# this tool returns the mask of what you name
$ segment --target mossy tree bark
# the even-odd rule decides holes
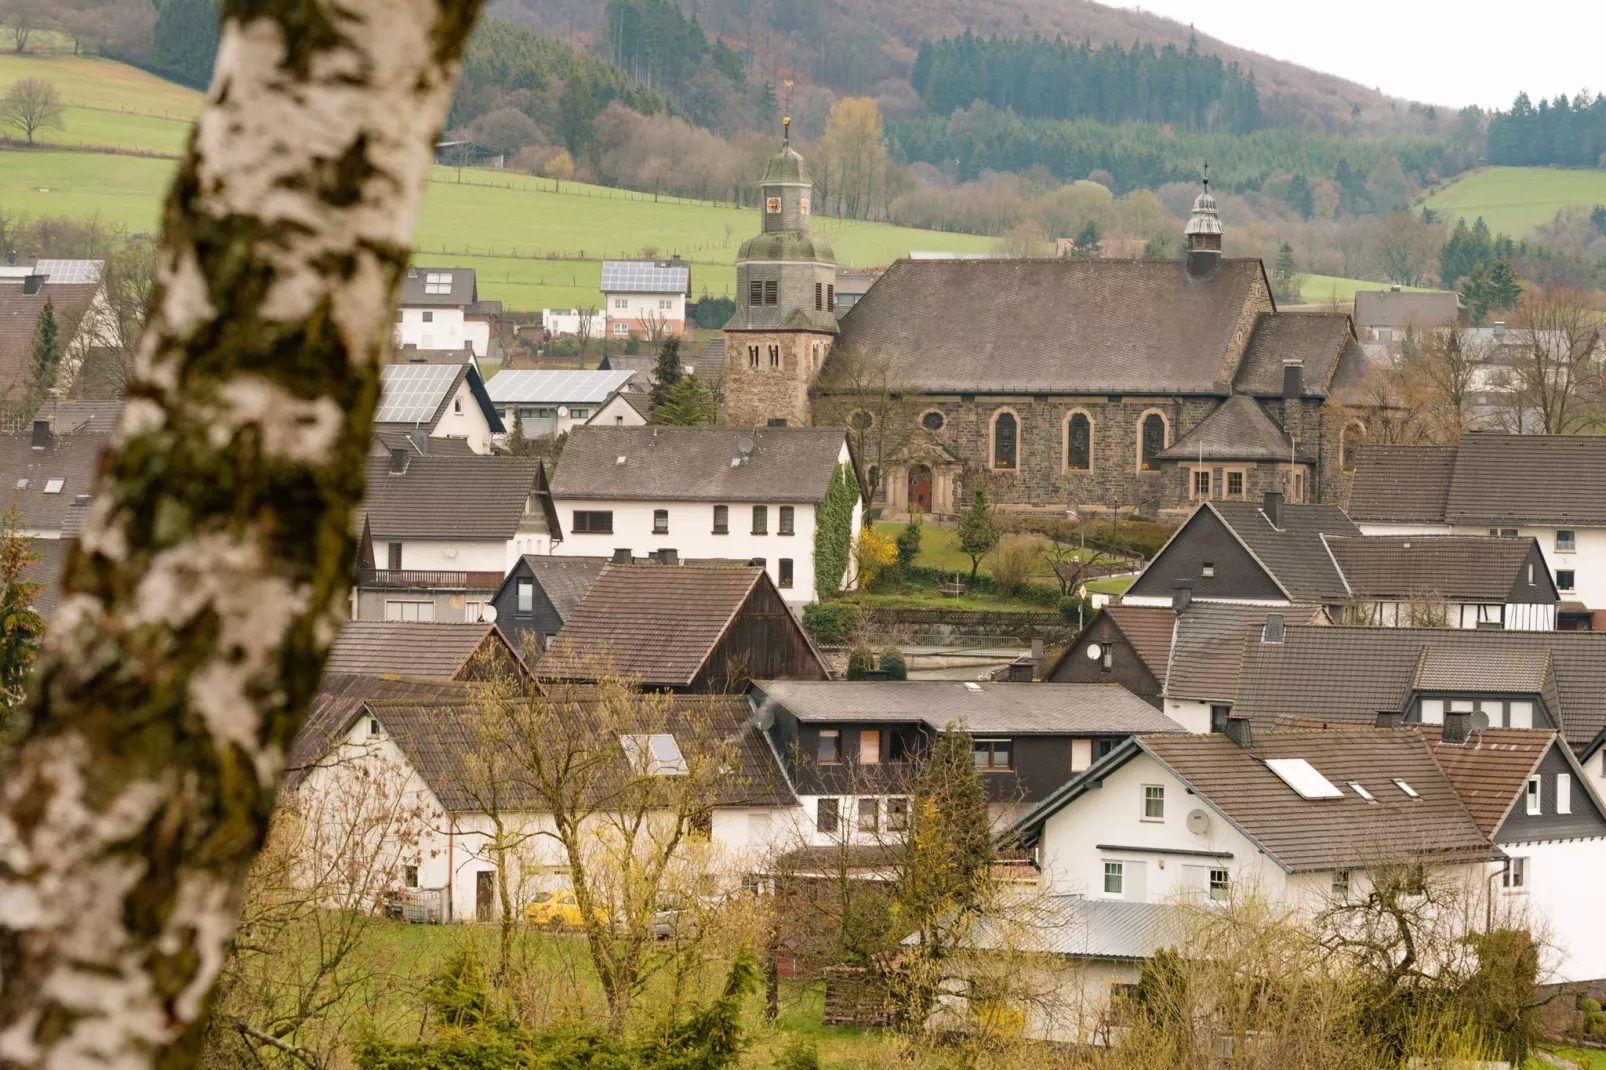
[[[209,100],[166,205],[159,283],[115,447],[103,464],[102,486],[67,575],[30,706],[0,761],[0,1067],[187,1067],[195,1061],[210,991],[229,947],[245,873],[264,836],[285,759],[338,628],[355,556],[351,530],[398,281],[408,259],[414,220],[477,0],[223,0],[220,54]]]

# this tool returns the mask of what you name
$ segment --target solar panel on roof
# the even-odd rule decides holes
[[[460,371],[460,366],[453,364],[408,364],[387,366],[383,372],[381,401],[375,423],[422,423],[431,420]]]
[[[45,275],[51,283],[62,284],[93,284],[99,281],[103,261],[92,260],[40,259],[36,264],[34,270],[36,274]]]
[[[503,370],[485,384],[493,402],[502,403],[592,404],[604,402],[621,388],[630,378],[633,373],[626,371],[515,371]]]
[[[601,291],[606,292],[649,293],[685,293],[689,284],[689,266],[683,264],[678,266],[661,265],[650,261],[603,261]]]

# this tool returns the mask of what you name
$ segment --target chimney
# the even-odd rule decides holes
[[[1403,724],[1403,714],[1396,710],[1381,710],[1376,712],[1375,726],[1379,728],[1400,728]]]
[[[1030,643],[1030,658],[1034,666],[1040,669],[1042,668],[1045,650],[1045,644],[1043,638],[1033,638]]]
[[[1472,715],[1470,711],[1447,711],[1444,716],[1442,740],[1445,744],[1456,745],[1462,745],[1467,742],[1469,734]]]
[[[74,503],[75,505],[84,506],[89,504],[91,500],[91,496],[88,494],[79,494],[75,496]]]
[[[1191,604],[1192,596],[1192,580],[1179,580],[1174,582],[1173,589],[1171,607],[1174,613],[1180,614],[1187,610]]]
[[[1035,677],[1035,664],[1028,660],[1019,660],[1009,664],[1007,668],[1007,681],[1012,682],[1033,682]]]
[[[1493,335],[1496,340],[1502,340],[1506,333],[1506,325],[1504,321],[1495,321],[1493,325]]]
[[[7,266],[15,266],[17,259],[16,251],[14,249],[7,252]]]
[[[678,551],[676,548],[660,548],[657,553],[657,557],[660,564],[668,566],[679,566]]]
[[[1224,735],[1240,748],[1247,750],[1252,748],[1252,736],[1250,723],[1247,717],[1235,715],[1230,715],[1226,718]]]
[[[1285,624],[1283,615],[1278,613],[1268,614],[1263,633],[1263,642],[1267,644],[1280,644],[1284,642],[1285,634]]]
[[[50,447],[52,440],[52,435],[50,421],[43,419],[35,419],[33,422],[31,443],[32,449],[45,449]]]
[[[1282,398],[1287,399],[1298,399],[1302,394],[1302,360],[1297,358],[1283,360],[1283,377]]]
[[[404,474],[408,466],[408,450],[404,448],[391,448],[390,453],[390,463],[389,470],[390,474]]]
[[[616,564],[633,564],[633,554],[631,549],[627,548],[615,548],[612,555],[611,563]]]
[[[38,294],[46,280],[46,276],[37,274],[31,274],[24,277],[23,284],[23,293],[29,295]]]
[[[1283,526],[1283,517],[1282,513],[1283,503],[1283,494],[1279,491],[1266,491],[1264,495],[1263,511],[1269,521],[1274,528],[1281,530]]]

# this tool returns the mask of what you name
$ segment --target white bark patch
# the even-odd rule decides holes
[[[321,466],[327,463],[336,446],[345,422],[345,412],[331,397],[299,398],[265,377],[243,374],[223,385],[221,403],[207,421],[209,441],[214,449],[223,450],[239,429],[247,425],[256,425],[260,430],[262,449],[267,456],[312,466]]]

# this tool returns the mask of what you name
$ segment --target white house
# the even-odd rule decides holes
[[[553,498],[563,539],[554,552],[591,556],[675,550],[679,558],[761,561],[787,602],[794,606],[816,601],[819,590],[853,586],[852,551],[863,523],[863,500],[846,435],[842,429],[778,427],[757,429],[613,426],[576,428],[570,435],[553,477]],[[844,518],[835,537],[842,551],[843,575],[816,577],[815,552],[818,517],[834,482],[848,484],[838,493]]]
[[[1362,531],[1371,534],[1474,534],[1536,540],[1561,598],[1557,615],[1558,628],[1606,630],[1606,438],[1598,436],[1561,436],[1473,433],[1464,436],[1456,447],[1366,446],[1357,451],[1355,484],[1349,512]]]
[[[406,437],[417,445],[425,438],[437,441],[437,448],[444,448],[448,440],[460,443],[470,452],[483,455],[491,453],[492,438],[505,430],[480,374],[477,360],[463,349],[444,353],[407,349],[398,354],[398,361],[382,369],[381,399],[375,417],[375,433],[388,442]]]
[[[501,302],[478,300],[476,272],[472,269],[421,267],[410,267],[403,280],[396,318],[394,341],[398,349],[410,345],[423,350],[460,350],[466,348],[481,358],[490,354],[493,321],[501,314]]]
[[[473,797],[480,783],[472,758],[475,719],[483,715],[471,701],[438,697],[365,700],[329,732],[331,745],[295,786],[297,798],[314,811],[321,799],[355,799],[377,787],[408,801],[400,807],[421,815],[407,835],[407,857],[398,859],[395,893],[443,923],[496,922],[501,916],[497,853],[491,849],[491,819]],[[797,807],[771,753],[749,721],[747,703],[739,696],[687,696],[670,699],[669,723],[696,716],[701,725],[688,735],[673,730],[653,735],[639,745],[634,736],[597,740],[598,746],[615,748],[623,776],[685,776],[686,758],[680,748],[711,740],[736,739],[729,774],[721,778],[701,832],[688,837],[681,855],[728,879],[730,892],[738,891],[765,851],[772,829],[793,820]],[[521,916],[536,892],[569,890],[567,861],[555,839],[535,834],[553,825],[538,799],[505,784],[499,816],[519,844],[505,856],[514,908]],[[583,702],[572,709],[576,717],[583,716]]]
[[[645,340],[658,341],[670,335],[684,333],[686,324],[686,303],[691,293],[691,274],[689,265],[676,256],[667,261],[604,260],[600,288],[604,298],[607,333],[610,337],[625,338],[634,333]]]
[[[603,405],[586,421],[588,425],[610,427],[615,426],[634,427],[647,425],[651,412],[651,400],[648,394],[637,391],[624,390],[617,393]]]
[[[504,370],[489,379],[487,389],[505,428],[511,433],[516,418],[522,422],[526,439],[561,435],[587,423],[625,387],[632,373],[622,371]]]
[[[606,335],[606,314],[588,309],[542,309],[542,327],[554,337],[584,335],[588,338],[599,339]]]
[[[362,540],[353,618],[416,621],[478,620],[506,573],[522,554],[549,554],[558,534],[541,462],[533,458],[447,453],[418,454],[408,442],[370,457],[366,491],[358,522]]]

